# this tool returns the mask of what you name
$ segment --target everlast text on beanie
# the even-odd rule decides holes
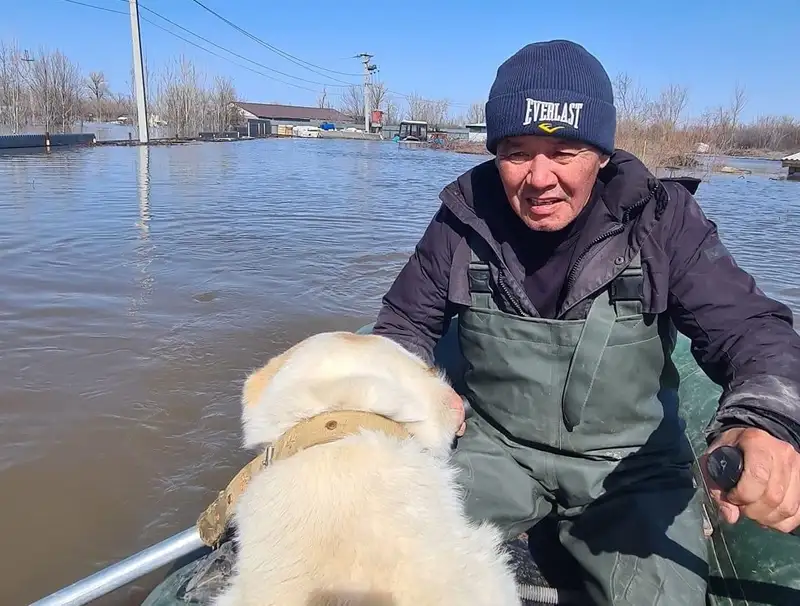
[[[555,40],[530,44],[522,48],[499,67],[486,104],[487,149],[495,155],[498,142],[505,137],[521,135],[546,135],[584,141],[610,155],[614,150],[616,119],[612,85],[607,73],[599,61],[579,44],[563,40]]]

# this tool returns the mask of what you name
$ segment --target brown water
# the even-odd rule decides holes
[[[449,180],[485,158],[400,148],[390,143],[308,140],[266,140],[236,143],[144,148],[114,148],[0,155],[0,260],[2,264],[0,367],[0,531],[4,547],[0,560],[0,605],[25,604],[187,527],[250,455],[240,450],[238,393],[245,373],[303,337],[327,329],[354,329],[372,320],[381,298],[438,206],[437,193]],[[800,269],[796,257],[800,231],[800,184],[722,176],[702,185],[697,197],[716,221],[741,264],[754,273],[763,289],[800,311]],[[137,604],[160,577],[153,575],[99,603]]]

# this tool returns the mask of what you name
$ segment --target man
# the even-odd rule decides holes
[[[634,156],[614,148],[616,119],[611,82],[599,61],[580,46],[565,40],[527,45],[500,66],[486,106],[487,148],[497,157],[466,172],[441,192],[442,205],[385,298],[373,332],[388,336],[432,362],[434,346],[456,314],[465,371],[459,387],[475,411],[453,455],[461,470],[469,516],[498,523],[511,537],[544,519],[555,520],[559,541],[582,572],[581,584],[596,604],[705,605],[707,563],[699,498],[692,481],[692,456],[677,414],[677,372],[670,360],[676,329],[692,339],[694,355],[704,371],[725,390],[707,435],[711,450],[726,443],[743,449],[746,467],[738,487],[726,495],[713,492],[729,523],[744,515],[785,533],[800,525],[800,340],[787,307],[765,296],[737,265],[689,192],[678,184],[658,181]]]

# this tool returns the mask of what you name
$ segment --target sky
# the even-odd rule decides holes
[[[800,0],[775,0],[759,3],[750,0],[590,1],[577,0],[480,3],[476,0],[411,0],[391,2],[301,0],[200,0],[202,4],[273,48],[257,42],[204,9],[196,0],[140,0],[142,46],[152,74],[184,54],[212,80],[217,74],[232,78],[241,101],[314,105],[324,87],[334,104],[347,83],[360,84],[363,67],[357,53],[371,53],[382,80],[400,104],[412,92],[431,99],[449,98],[453,114],[465,112],[471,103],[485,100],[499,64],[528,42],[567,38],[581,44],[601,61],[612,78],[624,71],[655,97],[660,89],[674,83],[688,88],[688,115],[700,115],[704,110],[729,103],[737,82],[745,87],[747,102],[741,115],[746,122],[760,115],[790,115],[800,118],[800,74],[789,58],[800,54]],[[125,14],[105,11],[62,0],[0,0],[0,40],[30,51],[59,49],[79,65],[82,72],[103,71],[113,91],[129,91],[132,53],[128,0],[74,0]],[[186,29],[241,56],[236,57],[186,32]],[[168,30],[214,52],[217,57],[173,35]],[[178,25],[170,24],[145,9],[152,10]]]

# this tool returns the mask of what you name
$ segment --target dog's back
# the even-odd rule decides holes
[[[423,439],[402,439],[373,430],[362,430],[336,441],[307,448],[276,462],[253,478],[236,509],[238,560],[232,587],[216,602],[220,606],[435,606],[459,605],[492,606],[519,604],[513,577],[500,546],[502,540],[492,527],[469,524],[464,515],[454,471],[443,456],[434,456]],[[402,403],[403,397],[437,399],[437,378],[421,368],[417,375],[412,367],[394,363],[395,381],[385,381],[385,372],[393,370],[390,356],[384,358],[385,368],[371,378],[368,369],[360,369],[357,383],[347,375],[336,378],[328,374],[295,386],[284,383],[291,405],[303,410],[312,406],[297,395],[316,401],[315,380],[338,408],[343,397],[350,396],[352,409],[369,410],[380,402],[402,401],[391,406],[424,433],[450,439],[456,427],[442,426],[444,416],[434,421],[428,418],[444,402]],[[299,357],[285,362],[302,375]],[[349,345],[331,347],[329,354],[335,356]]]

